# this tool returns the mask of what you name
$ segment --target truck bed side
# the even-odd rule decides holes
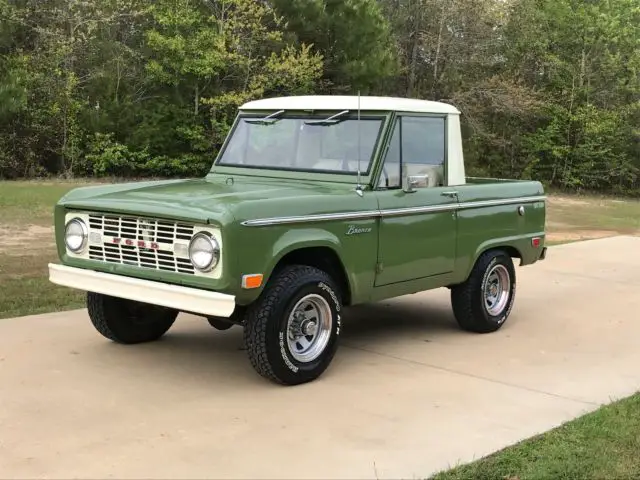
[[[506,248],[513,256],[521,259],[521,265],[528,265],[536,262],[540,257],[544,245],[546,212],[543,187],[541,182],[493,179],[482,179],[468,178],[466,184],[457,187],[459,203],[457,230],[457,249],[454,282],[460,282],[466,279],[479,255],[488,249],[496,247]],[[541,238],[539,246],[533,246],[532,239],[537,237]],[[521,206],[524,210],[523,215],[519,211]]]

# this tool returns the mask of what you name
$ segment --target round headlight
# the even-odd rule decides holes
[[[67,248],[74,253],[79,253],[84,249],[87,243],[88,231],[86,224],[80,218],[74,218],[67,223],[65,229],[65,236],[64,238]]]
[[[220,256],[220,248],[218,242],[211,236],[204,232],[199,232],[194,235],[191,240],[189,246],[189,257],[194,267],[198,270],[204,272],[211,271],[218,263]]]

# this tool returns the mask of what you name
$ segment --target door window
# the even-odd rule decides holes
[[[412,175],[428,175],[428,186],[440,186],[445,184],[445,162],[446,154],[445,141],[446,137],[445,118],[441,117],[415,116],[403,116],[396,120],[393,134],[384,161],[382,174],[380,178],[379,186],[383,188],[401,188],[403,176]]]

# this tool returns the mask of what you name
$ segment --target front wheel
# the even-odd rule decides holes
[[[277,273],[272,279],[259,299],[248,309],[245,319],[244,339],[251,364],[258,374],[277,383],[288,385],[302,384],[318,378],[327,368],[331,362],[337,349],[340,330],[341,300],[340,293],[333,280],[327,273],[316,268],[305,266],[288,266]]]
[[[87,293],[87,306],[90,319],[96,330],[106,338],[118,343],[133,344],[154,341],[163,336],[170,328],[178,315],[177,311],[163,307],[92,292]]]
[[[515,269],[511,257],[505,252],[501,250],[491,250],[482,254],[478,259],[468,279],[463,284],[452,286],[451,291],[451,300],[454,314],[459,325],[462,329],[478,333],[488,333],[496,331],[501,328],[509,317],[515,298],[516,280]]]

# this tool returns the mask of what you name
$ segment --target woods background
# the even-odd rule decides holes
[[[234,116],[236,107],[247,100],[265,96],[297,94],[369,94],[405,96],[450,102],[463,112],[465,148],[469,175],[538,179],[555,188],[640,196],[640,0],[36,0],[0,0],[0,178],[56,176],[189,176],[206,174]]]

